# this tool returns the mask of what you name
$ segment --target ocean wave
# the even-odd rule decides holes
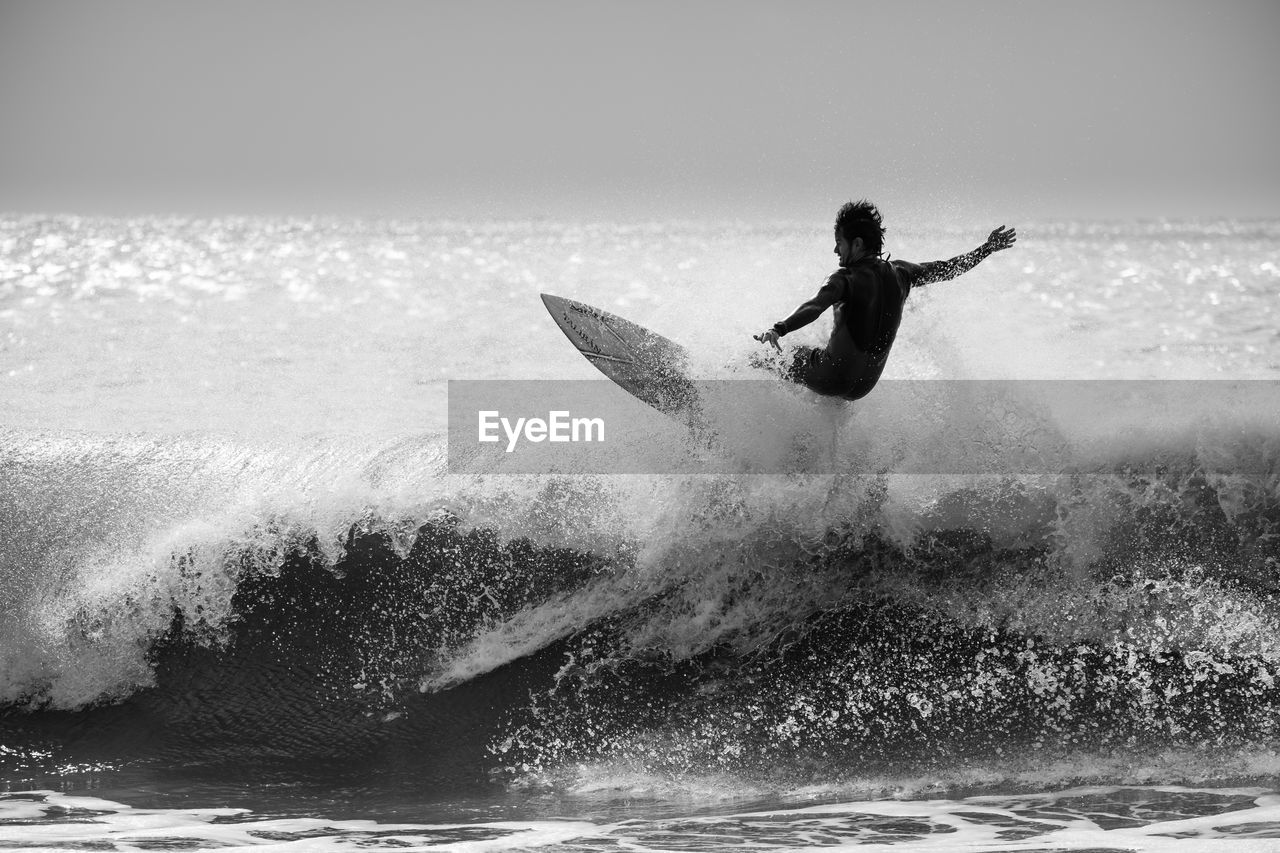
[[[76,762],[92,741],[129,743],[123,755],[162,754],[210,764],[248,757],[345,761],[394,752],[474,775],[517,779],[601,761],[671,773],[711,768],[742,775],[788,772],[801,779],[837,778],[851,768],[1028,751],[1049,758],[1074,751],[1205,744],[1224,749],[1271,738],[1280,705],[1277,582],[1280,454],[1273,439],[1228,426],[1147,455],[1134,446],[1108,466],[1019,476],[910,475],[514,478],[446,475],[439,438],[351,446],[329,441],[285,450],[196,435],[167,439],[10,432],[1,458],[0,553],[6,599],[0,606],[0,698],[10,772]]]

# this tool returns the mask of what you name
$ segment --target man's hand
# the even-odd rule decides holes
[[[1010,228],[1007,229],[1002,225],[991,232],[991,233],[982,248],[989,254],[1010,248],[1016,241],[1016,229]]]
[[[754,340],[772,345],[776,350],[780,352],[781,348],[778,342],[779,338],[778,332],[771,328],[761,333],[753,336]]]

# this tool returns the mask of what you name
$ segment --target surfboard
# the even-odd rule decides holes
[[[581,354],[606,376],[622,388],[651,407],[693,427],[701,421],[697,387],[688,375],[689,355],[684,347],[636,323],[585,303],[544,293],[540,295],[552,318]]]

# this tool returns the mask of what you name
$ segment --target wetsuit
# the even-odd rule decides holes
[[[905,301],[912,287],[921,282],[933,264],[920,265],[902,261],[889,261],[876,257],[863,257],[832,273],[817,294],[790,317],[772,327],[781,336],[807,325],[828,307],[834,306],[833,334],[825,348],[801,346],[796,349],[793,361],[784,372],[786,378],[805,385],[820,394],[856,400],[870,392],[880,377],[898,330]]]
[[[879,379],[896,336],[904,304],[911,289],[926,284],[950,280],[970,270],[994,252],[1012,245],[1017,233],[1000,226],[982,246],[949,260],[919,264],[864,255],[833,273],[814,298],[800,306],[791,316],[772,327],[779,337],[811,323],[828,307],[834,306],[834,329],[826,348],[799,346],[791,364],[784,371],[784,377],[802,384],[823,395],[856,400],[870,392]]]

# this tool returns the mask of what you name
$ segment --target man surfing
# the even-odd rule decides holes
[[[836,252],[841,267],[830,275],[818,293],[788,317],[753,338],[782,351],[777,339],[814,321],[829,307],[834,306],[834,329],[826,348],[797,346],[791,364],[783,370],[783,378],[803,384],[819,394],[856,400],[868,394],[879,379],[896,336],[905,300],[913,287],[950,280],[972,269],[989,255],[1013,246],[1017,231],[1002,226],[992,231],[986,242],[969,253],[947,260],[921,264],[880,258],[885,230],[880,213],[873,203],[865,200],[847,203],[839,210],[835,223]]]

